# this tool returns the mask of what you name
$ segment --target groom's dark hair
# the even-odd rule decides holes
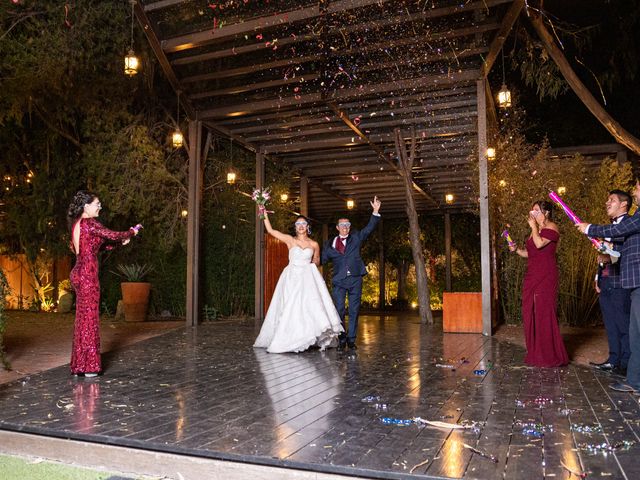
[[[632,205],[632,199],[630,195],[626,192],[622,190],[618,189],[614,189],[609,192],[609,195],[615,195],[617,196],[619,201],[622,202],[626,202],[626,208],[627,212],[628,212]]]

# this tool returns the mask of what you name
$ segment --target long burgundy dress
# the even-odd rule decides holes
[[[527,353],[525,359],[525,364],[542,367],[554,367],[566,365],[569,360],[560,332],[556,315],[559,280],[559,273],[556,261],[556,250],[560,235],[555,230],[543,228],[540,232],[541,237],[551,241],[539,250],[530,236],[525,245],[528,255],[527,270],[524,278],[522,294],[522,313]]]
[[[105,241],[120,242],[135,235],[132,230],[121,232],[109,230],[93,218],[80,219],[79,252],[76,257],[76,263],[70,273],[70,280],[76,292],[76,312],[70,369],[72,374],[85,373],[99,373],[101,369],[99,321],[100,289],[98,275],[98,254]],[[116,245],[106,245],[105,249],[111,249]]]

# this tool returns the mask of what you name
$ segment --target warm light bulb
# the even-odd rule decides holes
[[[508,183],[504,180],[500,180],[499,182],[499,186],[501,187],[505,187],[507,184]]]
[[[511,107],[511,93],[506,86],[507,85],[503,83],[501,88],[499,92],[498,93],[498,103],[500,108],[507,108]]]
[[[183,135],[180,130],[176,130],[172,135],[172,145],[174,148],[178,148],[182,147],[184,143],[184,139]]]
[[[563,195],[566,193],[566,187],[562,186],[561,186],[557,188],[557,193],[562,196]]]
[[[125,64],[124,73],[129,76],[133,76],[137,74],[139,66],[139,61],[134,52],[131,48],[125,57],[124,62]]]
[[[446,194],[445,196],[445,200],[447,204],[452,204],[454,201],[454,195],[452,194]]]
[[[353,209],[355,206],[355,201],[350,199],[351,200],[347,200],[346,205],[349,210]]]
[[[181,215],[184,219],[185,218],[188,216],[188,210],[185,209],[181,211]]]
[[[282,202],[286,202],[288,199],[288,195],[287,193],[283,193],[280,195],[280,199]]]
[[[486,153],[487,159],[491,160],[495,159],[496,155],[496,151],[495,148],[491,147],[488,147],[486,151]]]
[[[236,175],[234,172],[231,172],[227,173],[227,183],[230,184],[234,184],[236,181]]]

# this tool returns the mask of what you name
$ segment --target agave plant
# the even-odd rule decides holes
[[[125,278],[127,282],[143,282],[146,276],[153,271],[153,266],[148,264],[143,264],[133,263],[131,264],[120,264],[117,266],[117,270],[116,274]]]

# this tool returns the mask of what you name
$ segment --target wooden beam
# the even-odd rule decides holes
[[[164,40],[162,46],[166,52],[176,52],[196,48],[233,37],[240,37],[246,34],[252,34],[256,31],[268,32],[270,29],[312,20],[323,15],[319,5],[248,20],[240,23],[226,25],[222,28],[210,29],[177,36]],[[413,22],[469,12],[475,10],[484,10],[505,3],[509,3],[514,0],[481,0],[459,5],[428,9],[421,12],[410,13],[376,21],[368,21],[343,29],[345,34],[360,31]],[[385,2],[392,0],[335,0],[326,4],[326,16]],[[308,36],[298,35],[296,41],[304,41],[317,37],[309,35],[310,38],[299,38]],[[278,44],[282,45],[285,38],[278,38]],[[340,29],[336,29],[335,36],[339,33]],[[261,46],[266,42],[260,42]]]
[[[256,327],[260,327],[264,318],[264,231],[263,222],[257,214],[255,214],[255,269],[254,267],[255,274],[254,307],[255,323]],[[263,153],[259,152],[256,155],[256,162],[255,166],[256,170],[256,188],[260,189],[264,188],[265,174],[265,165]]]
[[[261,111],[293,106],[300,107],[307,104],[320,103],[326,100],[337,102],[346,101],[353,98],[361,98],[367,95],[373,96],[387,92],[414,89],[427,89],[431,87],[450,85],[477,79],[480,71],[473,69],[447,74],[440,74],[424,77],[414,78],[339,90],[335,91],[331,98],[326,98],[321,92],[317,92],[301,95],[250,102],[208,109],[200,112],[200,118],[205,119],[229,116],[239,116]]]
[[[513,0],[513,2],[503,19],[499,30],[493,40],[490,47],[489,52],[482,66],[482,77],[487,77],[496,59],[498,54],[501,50],[507,37],[525,4],[525,0]]]
[[[372,144],[356,135],[348,137],[346,136],[328,138],[320,140],[300,142],[289,142],[278,144],[263,145],[263,147],[266,153],[281,153],[335,147],[345,147],[369,145]],[[461,124],[449,126],[424,129],[417,130],[418,135],[433,136],[441,136],[444,138],[476,131],[476,124]],[[382,143],[391,141],[391,133],[383,133],[369,136],[369,140],[374,143]]]
[[[450,292],[452,291],[452,266],[451,243],[451,220],[449,212],[444,212],[444,221],[445,265],[445,291]]]
[[[202,92],[189,94],[188,97],[191,100],[199,100],[212,97],[219,96],[237,95],[237,94],[283,86],[293,84],[300,84],[303,82],[310,82],[321,77],[316,73],[312,73],[300,77],[284,79],[273,80],[251,84],[237,85],[239,86],[204,91]]]
[[[272,28],[299,22],[304,22],[323,15],[330,15],[385,2],[390,0],[337,0],[326,4],[326,11],[321,11],[321,4],[295,10],[285,11],[270,15],[246,20],[244,22],[226,25],[222,28],[210,29],[184,35],[180,35],[163,41],[162,45],[165,52],[175,52],[207,45],[221,40],[253,33],[257,31],[264,32]]]
[[[186,327],[192,327],[198,325],[199,300],[200,230],[200,219],[202,184],[201,170],[202,136],[202,122],[190,120],[189,125],[189,158],[188,177],[189,181],[188,190],[187,250],[186,309]]]
[[[484,78],[477,80],[478,116],[478,134],[479,188],[480,232],[481,254],[481,275],[482,297],[482,323],[483,335],[492,336],[492,305],[490,249],[489,201],[488,178],[488,169],[486,153],[487,143],[486,120],[485,85]]]
[[[573,91],[594,116],[618,142],[625,146],[638,155],[640,155],[640,140],[625,129],[605,110],[578,77],[573,70],[571,66],[551,35],[547,30],[540,15],[529,9],[529,18],[549,55],[554,61],[565,79]]]
[[[167,57],[162,49],[161,44],[156,34],[157,26],[152,24],[140,2],[134,3],[134,12],[160,65],[167,79],[175,92],[184,91],[169,62]],[[195,110],[189,101],[185,98],[181,105],[190,119],[195,119]]]

